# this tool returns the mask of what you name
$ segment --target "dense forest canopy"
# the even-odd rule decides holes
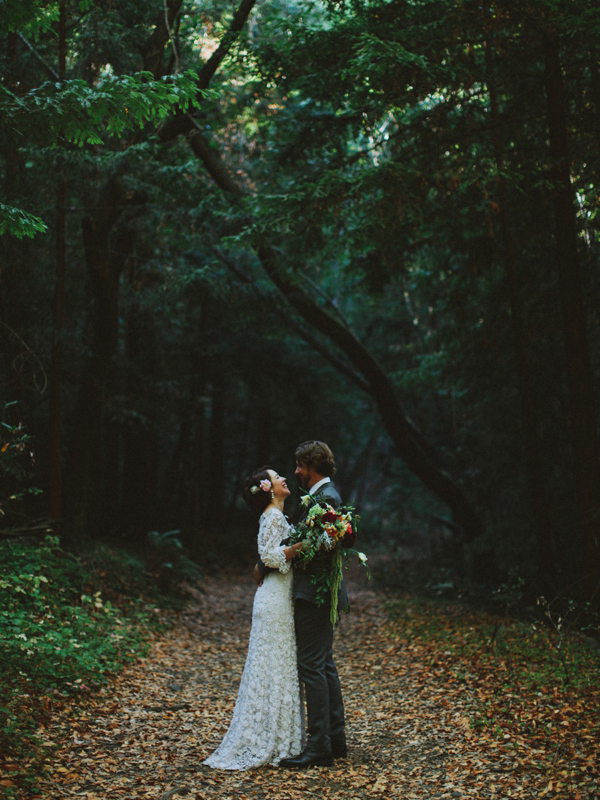
[[[458,569],[475,581],[496,584],[517,572],[534,591],[558,591],[593,600],[600,584],[600,473],[596,404],[600,380],[598,199],[600,130],[599,13],[594,0],[509,0],[483,5],[465,0],[298,2],[241,0],[238,6],[202,0],[95,0],[23,3],[3,0],[1,49],[2,161],[0,328],[5,434],[4,535],[11,535],[37,520],[55,520],[65,541],[115,536],[142,543],[149,531],[176,529],[195,556],[222,555],[235,532],[253,530],[240,502],[240,483],[249,471],[266,462],[291,475],[294,447],[307,438],[325,439],[336,452],[340,490],[362,513],[364,535],[386,549],[444,543]],[[9,499],[28,486],[44,490]]]

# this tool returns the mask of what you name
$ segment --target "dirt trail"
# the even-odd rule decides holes
[[[447,686],[443,670],[424,666],[411,646],[392,637],[382,607],[382,598],[367,588],[362,580],[350,580],[351,613],[343,618],[336,636],[335,653],[346,705],[349,759],[337,761],[334,767],[295,772],[268,767],[246,772],[213,771],[201,764],[219,742],[229,722],[246,653],[254,588],[250,575],[207,579],[205,592],[188,609],[177,626],[157,639],[147,659],[127,669],[104,690],[89,717],[74,717],[72,727],[53,764],[39,796],[49,800],[79,797],[95,800],[181,797],[196,798],[261,798],[295,800],[310,798],[427,798],[539,798],[547,793],[548,775],[522,770],[513,749],[472,732],[468,721],[474,700],[467,686]],[[592,797],[572,792],[560,797]]]

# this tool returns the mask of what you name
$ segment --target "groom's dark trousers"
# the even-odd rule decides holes
[[[300,598],[295,600],[295,621],[299,678],[304,683],[307,707],[307,717],[310,751],[321,753],[329,753],[332,745],[340,747],[345,746],[344,711],[339,679],[332,655],[333,635],[333,627],[330,620],[330,604],[320,606]]]
[[[316,602],[317,589],[312,577],[319,568],[320,556],[305,569],[294,569],[294,582],[293,591],[295,606],[295,626],[299,677],[305,688],[309,739],[308,750],[314,753],[327,754],[333,749],[334,755],[346,751],[345,736],[344,710],[339,679],[332,652],[333,640],[333,628],[330,618],[331,607],[329,602],[318,606]],[[329,480],[315,494],[315,499],[324,501],[335,507],[341,506],[341,499],[333,483]],[[345,586],[343,582],[339,592],[338,608],[346,608],[348,604]],[[330,567],[331,556],[325,556],[328,571]],[[307,507],[300,518],[301,522],[308,511]]]

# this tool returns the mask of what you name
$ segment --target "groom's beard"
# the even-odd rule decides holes
[[[298,483],[300,484],[301,488],[307,491],[308,491],[308,480],[302,476],[298,475],[300,476],[297,476]]]

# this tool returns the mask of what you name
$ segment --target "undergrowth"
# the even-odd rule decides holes
[[[485,613],[456,602],[438,601],[407,596],[391,600],[386,604],[392,636],[406,643],[409,659],[416,652],[431,665],[432,671],[441,672],[447,686],[462,684],[471,698],[471,725],[476,730],[486,730],[493,736],[509,739],[521,737],[533,746],[536,740],[563,747],[565,735],[573,734],[573,741],[585,741],[600,735],[600,691],[598,687],[600,656],[591,638],[548,612],[547,606],[541,606],[539,621],[533,622]]]
[[[150,635],[160,625],[157,605],[161,600],[156,587],[156,575],[146,569],[143,562],[122,551],[97,546],[85,556],[76,557],[60,548],[57,537],[48,537],[36,546],[18,539],[0,542],[0,751],[12,771],[0,783],[0,796],[11,797],[12,786],[32,789],[43,767],[47,752],[40,734],[55,705],[75,696],[81,698],[102,684],[125,664],[140,657],[146,652]]]
[[[537,622],[529,622],[483,613],[457,603],[411,598],[403,598],[388,602],[387,609],[397,629],[409,640],[417,638],[442,647],[446,653],[462,657],[471,662],[475,659],[487,664],[507,665],[511,681],[533,688],[551,688],[557,685],[583,689],[597,684],[600,661],[598,651],[591,647],[588,639],[577,630],[558,629],[552,620],[548,621],[548,614],[542,614]]]

